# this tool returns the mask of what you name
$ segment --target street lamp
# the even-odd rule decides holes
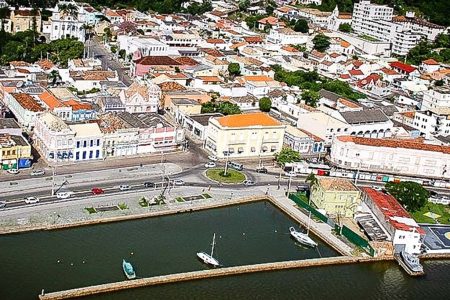
[[[358,179],[361,166],[361,160],[360,158],[359,161],[357,171],[355,178],[355,182],[354,183],[356,187],[357,183]],[[356,157],[358,157],[359,159],[360,154],[361,153],[356,153]]]
[[[226,160],[224,170],[224,176],[228,175],[227,174],[228,168],[228,164],[230,152],[228,151],[223,151],[223,153],[226,158]]]

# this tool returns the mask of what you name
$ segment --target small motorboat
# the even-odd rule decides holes
[[[290,233],[291,236],[298,242],[304,245],[311,247],[316,247],[318,244],[313,240],[308,236],[310,235],[297,231],[294,227],[290,227],[289,229]]]
[[[404,251],[401,251],[401,255],[402,259],[411,271],[416,272],[423,272],[423,268],[422,265],[421,265],[418,257]]]
[[[128,262],[123,259],[123,263],[122,264],[123,270],[126,276],[129,280],[137,278],[134,270],[132,264]]]

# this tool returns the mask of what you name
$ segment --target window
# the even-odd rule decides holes
[[[76,146],[76,148],[80,148],[80,141],[77,141]]]
[[[91,151],[93,150],[89,151],[89,157],[90,159],[93,158],[93,151]]]
[[[93,145],[93,140],[90,140],[90,147],[94,146]]]
[[[79,156],[81,156],[79,154],[81,153],[77,152],[76,153],[76,160],[79,160]]]
[[[82,159],[86,159],[86,151],[83,151],[82,155]]]
[[[87,145],[87,141],[83,141],[83,147],[86,147]]]
[[[100,140],[98,138],[97,141],[96,145],[99,146],[100,146]]]
[[[99,158],[100,154],[100,150],[96,150],[96,156],[94,157]]]

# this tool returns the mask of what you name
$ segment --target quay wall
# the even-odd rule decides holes
[[[334,265],[349,264],[361,262],[369,262],[387,260],[392,258],[366,258],[346,256],[335,257],[301,260],[268,263],[230,267],[197,271],[174,274],[158,276],[98,285],[67,290],[50,293],[38,296],[40,300],[53,300],[74,298],[135,288],[172,283],[179,282],[197,280],[206,278],[221,277],[227,276],[260,272],[312,267],[321,266]]]

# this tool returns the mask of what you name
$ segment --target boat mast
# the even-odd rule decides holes
[[[214,232],[212,245],[211,254],[210,256],[213,257],[214,248],[215,244],[215,234]]]
[[[311,219],[311,210],[309,213],[308,223],[307,230],[307,235],[309,236],[310,223]]]

